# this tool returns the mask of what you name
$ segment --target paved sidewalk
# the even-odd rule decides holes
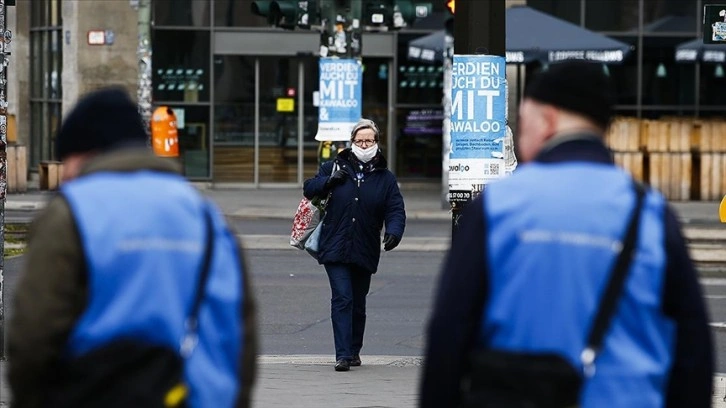
[[[302,195],[302,188],[275,188],[263,189],[241,188],[220,188],[212,189],[200,184],[199,189],[215,201],[226,215],[245,218],[292,219]],[[444,203],[444,194],[439,186],[433,183],[429,185],[402,186],[408,219],[437,220],[451,220],[451,215]],[[720,223],[718,216],[719,202],[682,201],[671,203],[684,223]],[[8,194],[5,206],[7,210],[35,210],[43,208],[48,199],[55,193],[36,190],[21,194]]]
[[[418,381],[420,377],[421,359],[416,357],[376,356],[362,356],[363,363],[362,367],[354,367],[348,372],[335,372],[333,368],[334,360],[332,356],[307,355],[289,356],[259,356],[257,378],[253,393],[253,408],[290,407],[305,408],[412,408],[417,406]],[[0,360],[0,408],[9,407],[11,399],[9,387],[5,377],[8,363]]]
[[[372,408],[376,407],[411,408],[417,406],[417,388],[420,376],[420,357],[363,356],[363,366],[344,373],[334,372],[332,356],[261,356],[258,361],[259,373],[253,396],[255,408],[290,406],[305,408]],[[227,216],[250,218],[291,220],[301,196],[301,188],[261,189],[215,189],[199,188],[215,201]],[[408,188],[404,185],[402,189],[409,219],[450,221],[450,214],[443,204],[441,188]],[[697,228],[702,224],[718,224],[718,202],[677,202],[672,204],[683,222],[696,234],[719,234],[718,231],[702,232]],[[9,210],[36,210],[44,207],[52,192],[33,191],[25,194],[9,194],[4,207]],[[404,239],[399,250],[445,250],[449,239],[418,237]],[[247,248],[290,248],[287,237],[271,235],[242,236]],[[714,379],[717,385],[713,407],[726,407],[723,400],[726,395],[726,377],[719,375]],[[7,407],[10,397],[6,381],[0,381],[0,407]],[[0,376],[4,379],[7,363],[0,361]]]
[[[363,363],[362,367],[353,367],[350,372],[334,372],[333,367],[333,358],[328,356],[259,356],[258,361],[258,370],[256,383],[253,392],[253,408],[289,407],[304,408],[413,408],[417,406],[418,387],[421,373],[421,359],[414,357],[376,356],[362,356]],[[726,408],[726,376],[717,373],[714,377],[714,389],[712,408]],[[10,394],[4,377],[8,363],[0,360],[0,408],[10,407]]]
[[[332,356],[261,356],[258,360],[258,379],[253,396],[254,407],[344,408],[412,408],[417,406],[418,382],[420,377],[421,359],[413,357],[379,356],[368,356],[362,355],[362,367],[352,367],[350,372],[335,372],[333,368],[334,362]]]

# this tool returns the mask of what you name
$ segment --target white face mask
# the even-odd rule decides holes
[[[361,162],[366,163],[370,161],[376,154],[378,150],[377,144],[364,149],[354,144],[352,146],[352,151],[355,155]]]

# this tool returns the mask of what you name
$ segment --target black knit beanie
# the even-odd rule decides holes
[[[83,153],[93,151],[103,152],[118,147],[129,145],[142,145],[146,144],[147,136],[137,106],[130,98],[126,91],[121,88],[106,88],[88,94],[81,98],[69,114],[65,117],[56,137],[56,156],[61,160],[74,153]]]
[[[615,91],[609,78],[605,73],[601,63],[596,63],[583,60],[569,60],[550,64],[547,68],[536,74],[524,91],[524,97],[533,99],[542,103],[549,104],[585,116],[603,129],[607,128],[611,119],[613,107],[616,101]]]

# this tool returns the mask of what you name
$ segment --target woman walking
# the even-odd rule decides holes
[[[366,320],[366,300],[372,276],[377,271],[380,255],[382,227],[386,226],[383,241],[384,250],[390,251],[400,243],[405,227],[405,214],[404,203],[395,176],[388,170],[386,160],[379,148],[380,133],[376,124],[369,119],[361,119],[354,127],[351,134],[352,147],[341,150],[334,162],[323,163],[317,175],[304,182],[304,195],[308,198],[330,196],[327,206],[320,238],[318,261],[325,267],[331,287],[331,314],[336,356],[335,371],[348,371],[351,366],[361,366],[360,351],[362,347]]]

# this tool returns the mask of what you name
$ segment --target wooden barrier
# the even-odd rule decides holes
[[[699,121],[698,125],[700,129],[698,144],[698,150],[701,152],[726,152],[726,121],[716,120]]]
[[[7,155],[7,193],[22,193],[27,191],[28,184],[27,181],[27,150],[25,146],[21,145],[8,145],[6,149]]]
[[[656,120],[641,120],[630,117],[615,117],[606,136],[606,142],[614,153],[615,162],[628,171],[637,179],[645,182],[662,191],[667,198],[673,200],[720,200],[726,192],[726,121],[719,119],[701,119],[678,117],[666,117]]]
[[[641,124],[639,120],[635,118],[623,117],[616,117],[613,121],[605,137],[606,144],[614,151],[619,152],[637,152],[642,150],[643,146],[641,138]]]
[[[614,160],[616,164],[627,171],[637,180],[643,182],[645,181],[644,172],[644,154],[641,152],[614,152]]]
[[[63,166],[62,162],[56,161],[41,161],[39,165],[39,188],[42,190],[56,190],[60,184],[62,177]]]
[[[649,153],[648,177],[650,185],[659,190],[670,200],[691,200],[692,175],[693,167],[691,153],[664,153],[656,152],[654,153]]]
[[[700,199],[705,201],[720,200],[726,191],[726,153],[700,153]]]

